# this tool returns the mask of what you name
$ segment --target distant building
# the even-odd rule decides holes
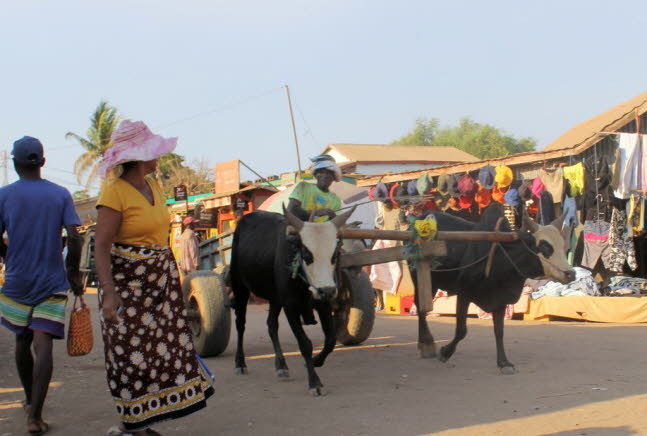
[[[475,162],[480,159],[454,147],[442,146],[379,145],[375,144],[330,144],[323,150],[322,154],[327,154],[333,157],[342,169],[343,173],[348,174],[374,175],[389,172],[394,173],[427,169],[451,164]]]

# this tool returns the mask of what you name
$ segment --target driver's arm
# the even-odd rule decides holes
[[[291,198],[288,204],[287,210],[297,217],[303,221],[308,221],[310,216],[310,212],[306,211],[302,207],[301,201],[294,198]]]

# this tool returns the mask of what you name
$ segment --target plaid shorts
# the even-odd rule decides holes
[[[19,303],[0,292],[0,323],[16,334],[24,334],[29,330],[46,332],[57,339],[64,339],[65,315],[65,310],[67,299],[67,292],[53,294],[49,298],[34,306]]]

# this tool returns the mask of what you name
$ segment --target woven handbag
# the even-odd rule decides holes
[[[92,326],[90,314],[90,310],[86,305],[82,296],[75,296],[74,302],[70,318],[67,341],[67,351],[70,356],[80,356],[85,355],[91,352],[93,345],[93,339]],[[77,307],[77,300],[79,303],[79,307]]]

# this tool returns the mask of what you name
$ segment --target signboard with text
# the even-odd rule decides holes
[[[184,185],[180,185],[175,187],[174,188],[174,197],[175,201],[183,201],[187,200],[188,196],[187,187]]]
[[[215,194],[220,194],[228,192],[234,192],[239,190],[240,182],[240,167],[239,160],[234,160],[230,161],[217,163],[214,170],[215,186]]]

